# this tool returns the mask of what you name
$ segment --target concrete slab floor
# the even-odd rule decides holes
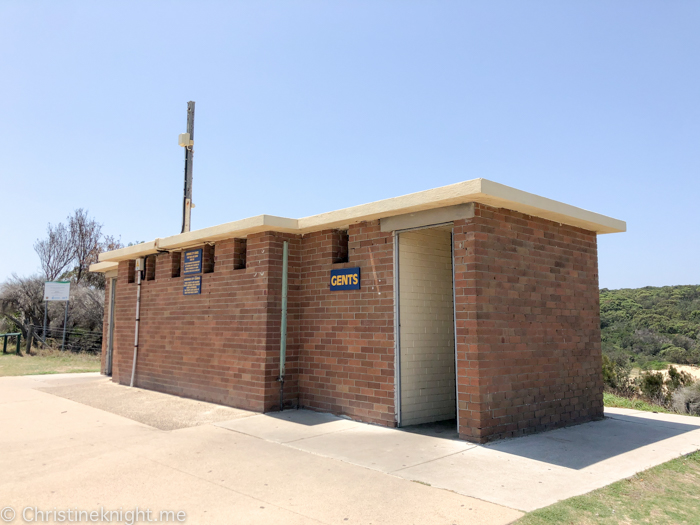
[[[481,446],[446,437],[429,429],[416,433],[364,424],[328,414],[298,410],[262,415],[237,410],[235,420],[207,422],[191,405],[187,428],[168,432],[49,394],[56,392],[92,403],[90,390],[102,393],[100,407],[166,427],[161,418],[143,418],[143,410],[131,407],[145,397],[121,392],[128,388],[116,385],[104,389],[104,378],[85,373],[80,377],[0,378],[0,426],[0,448],[14,451],[11,458],[0,458],[0,468],[16,473],[15,478],[38,487],[36,478],[50,480],[70,473],[79,485],[83,465],[91,466],[105,458],[105,484],[129,479],[130,461],[171,468],[187,476],[181,483],[210,483],[235,493],[320,522],[346,521],[344,513],[363,523],[507,523],[521,515],[517,510],[528,511],[595,489],[684,454],[700,449],[700,418],[639,412],[626,409],[607,409],[605,420]],[[249,512],[235,524],[261,518],[244,497],[239,504]],[[153,392],[170,400],[154,402],[153,407],[192,401]],[[168,501],[165,494],[155,491],[154,501]],[[156,477],[155,485],[165,491],[167,483]],[[458,509],[473,509],[466,517]],[[209,407],[204,402],[198,409],[207,412]],[[445,514],[445,507],[457,512]]]
[[[477,445],[442,437],[434,433],[426,435],[346,421],[342,427],[332,427],[334,420],[331,416],[294,411],[257,416],[239,421],[216,423],[221,427],[277,442],[296,449],[336,459],[524,511],[530,511],[604,486],[679,456],[700,449],[700,418],[675,415],[646,413],[625,409],[607,409],[605,420],[485,445]],[[311,436],[305,428],[315,419],[316,434]],[[294,422],[298,417],[304,424]]]
[[[21,509],[30,506],[42,509],[140,509],[186,511],[188,524],[315,524],[319,523],[410,524],[507,524],[518,518],[522,512],[401,478],[240,432],[210,424],[192,406],[187,427],[165,431],[133,419],[142,418],[145,412],[131,405],[140,405],[145,397],[118,391],[127,387],[105,388],[99,376],[84,374],[71,376],[40,376],[0,379],[0,509],[11,505],[20,515],[15,522],[21,524]],[[284,413],[278,418],[248,414],[232,423],[259,420],[259,430],[249,429],[252,433],[269,433],[275,428],[273,419],[308,429],[298,433],[311,439],[355,428],[359,424],[333,417],[300,411]],[[90,389],[101,394],[100,405],[130,415],[132,419],[88,405]],[[321,419],[325,433],[307,432]],[[48,393],[54,391],[77,398],[80,402]],[[146,418],[149,422],[163,426],[162,418]],[[174,407],[182,400],[171,396]],[[114,408],[108,400],[114,395]],[[300,423],[290,422],[296,416]]]
[[[173,430],[202,424],[248,417],[254,413],[233,408],[138,388],[126,388],[113,382],[107,377],[96,374],[82,381],[65,379],[49,386],[39,387],[40,390],[90,406],[111,412],[162,430]]]

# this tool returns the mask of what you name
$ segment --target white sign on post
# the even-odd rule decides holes
[[[44,301],[69,301],[70,285],[70,281],[56,281],[54,282],[45,282],[44,297]]]

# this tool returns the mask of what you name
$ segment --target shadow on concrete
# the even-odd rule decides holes
[[[459,438],[456,419],[449,419],[449,420],[406,426],[398,429],[402,431],[433,437],[454,440]]]
[[[310,427],[320,425],[326,424],[340,420],[353,421],[349,418],[340,416],[336,416],[330,413],[318,412],[312,410],[292,408],[281,411],[266,412],[260,415],[270,418]]]
[[[689,432],[700,431],[700,421],[695,425],[628,415],[616,415],[602,420],[545,432],[538,434],[496,442],[483,446],[489,449],[567,468],[579,470],[608,459],[644,447],[650,447],[650,453],[654,452],[656,447],[665,449],[664,441]],[[700,449],[700,432],[698,432],[697,443]]]

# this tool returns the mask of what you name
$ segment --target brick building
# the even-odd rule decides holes
[[[626,231],[624,222],[480,179],[296,220],[264,215],[177,235],[101,254],[91,271],[105,272],[107,283],[102,370],[115,381],[136,386],[261,412],[280,409],[280,363],[284,361],[283,404],[340,414],[362,421],[397,427],[453,419],[463,440],[482,442],[586,421],[603,416],[597,258],[597,234]],[[287,253],[286,357],[282,358],[284,249]],[[139,287],[140,309],[137,358],[134,366],[135,320]],[[135,267],[143,262],[141,285]]]

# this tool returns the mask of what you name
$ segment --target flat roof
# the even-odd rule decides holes
[[[232,222],[179,234],[99,254],[99,263],[90,266],[91,272],[106,272],[115,269],[119,261],[128,260],[156,253],[160,250],[178,250],[224,239],[243,238],[251,234],[268,231],[301,234],[328,229],[345,228],[354,223],[472,202],[480,203],[498,208],[503,208],[577,227],[600,234],[626,232],[626,222],[523,191],[485,179],[479,178],[446,186],[298,219],[293,219],[267,215],[260,215]]]

